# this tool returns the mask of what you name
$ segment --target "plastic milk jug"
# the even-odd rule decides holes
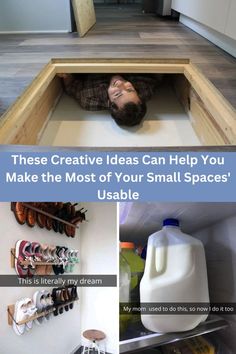
[[[179,221],[175,219],[167,219],[163,221],[163,228],[149,237],[148,241],[146,262],[144,274],[140,284],[140,297],[141,303],[154,303],[157,307],[163,303],[169,303],[176,307],[180,303],[187,303],[185,304],[193,303],[201,305],[201,303],[209,303],[209,298],[206,263],[204,249],[202,242],[188,235],[181,232],[179,225]],[[175,314],[169,311],[168,314],[159,314],[157,310],[154,314],[145,314],[141,313],[141,319],[144,326],[149,330],[162,333],[186,331],[194,328],[201,322],[206,320],[208,314],[197,313],[193,314]]]

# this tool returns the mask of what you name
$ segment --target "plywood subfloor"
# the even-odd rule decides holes
[[[90,112],[82,110],[76,101],[65,94],[62,97],[56,108],[40,141],[40,145],[67,146],[99,146],[97,147],[105,146],[109,147],[124,146],[140,147],[145,146],[181,146],[188,145],[197,146],[201,145],[192,127],[188,117],[177,99],[171,87],[166,85],[159,88],[158,92],[148,104],[148,112],[141,126],[129,128],[119,128],[106,111],[94,112]]]

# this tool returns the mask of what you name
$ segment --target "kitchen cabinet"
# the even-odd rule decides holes
[[[206,26],[230,37],[235,39],[236,34],[235,27],[235,14],[236,4],[235,0],[228,0],[224,1],[218,0],[206,0],[208,1],[200,0],[191,0],[187,1],[183,0],[172,0],[172,8],[177,11],[186,16]]]
[[[138,249],[146,245],[147,241],[149,235],[161,229],[163,219],[170,218],[176,218],[180,220],[181,230],[186,233],[201,240],[205,249],[208,277],[208,283],[211,303],[226,303],[234,305],[236,298],[236,293],[235,288],[236,278],[234,270],[236,263],[236,241],[235,237],[236,221],[236,203],[157,203],[120,203],[120,215],[122,215],[123,222],[120,226],[120,240],[123,242],[127,241],[134,242]],[[236,344],[234,340],[234,335],[236,327],[236,318],[235,313],[229,315],[225,314],[221,315],[210,315],[207,320],[194,329],[186,332],[164,334],[154,333],[147,330],[142,326],[141,322],[135,324],[121,333],[120,344],[120,353],[131,353],[160,346],[164,344],[216,331],[216,335],[219,340],[227,346],[233,354],[236,350]],[[225,350],[219,353],[225,354]]]

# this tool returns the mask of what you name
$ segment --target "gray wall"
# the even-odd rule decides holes
[[[43,31],[54,32],[54,31],[65,32],[71,31],[70,0],[0,0],[0,32],[39,32]]]

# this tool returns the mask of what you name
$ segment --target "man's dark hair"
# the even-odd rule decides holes
[[[139,124],[142,120],[145,115],[147,110],[146,106],[146,102],[140,101],[140,103],[136,104],[132,102],[126,103],[123,107],[119,109],[117,105],[114,103],[110,103],[110,111],[111,115],[117,124],[120,126],[124,125],[125,126],[133,126]]]

